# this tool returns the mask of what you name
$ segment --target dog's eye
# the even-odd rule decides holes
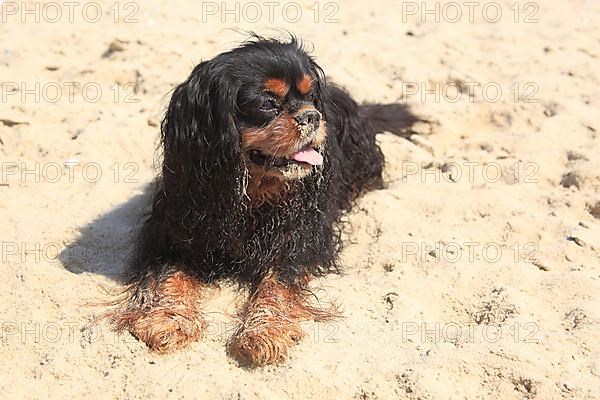
[[[261,110],[267,112],[279,112],[279,106],[275,99],[271,98],[267,98],[269,99],[265,99],[259,108]]]

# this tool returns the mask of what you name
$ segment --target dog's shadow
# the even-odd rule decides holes
[[[125,283],[129,280],[128,265],[133,252],[133,247],[142,218],[151,208],[151,199],[153,186],[149,184],[144,187],[141,193],[134,196],[124,203],[95,219],[83,227],[79,229],[80,234],[76,240],[65,245],[57,257],[67,271],[77,274],[88,274],[92,277],[100,275],[118,283]]]

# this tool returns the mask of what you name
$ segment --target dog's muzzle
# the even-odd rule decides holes
[[[316,130],[319,128],[321,119],[321,113],[316,110],[308,110],[301,112],[294,118],[299,127],[305,129],[307,128],[312,130]]]

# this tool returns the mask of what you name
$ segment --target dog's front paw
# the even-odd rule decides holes
[[[155,310],[146,314],[142,314],[128,319],[126,327],[130,333],[140,340],[146,343],[150,349],[158,353],[168,353],[181,348],[197,340],[201,337],[204,327],[204,322],[197,316],[184,315],[179,313],[167,310]]]
[[[125,288],[123,298],[115,303],[121,306],[108,312],[107,316],[117,331],[128,331],[134,336],[145,343],[154,351],[161,353],[168,353],[183,347],[200,338],[205,326],[199,307],[200,293],[200,283],[193,277],[179,271],[163,275],[148,275],[142,280]]]
[[[255,367],[278,363],[286,360],[290,350],[304,335],[299,325],[285,320],[279,321],[271,321],[262,323],[258,322],[255,326],[242,326],[231,338],[228,345],[228,351],[231,356],[243,365]]]

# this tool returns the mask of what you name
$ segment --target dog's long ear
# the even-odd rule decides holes
[[[161,127],[163,151],[163,165],[162,176],[168,213],[168,224],[177,226],[181,232],[176,240],[188,240],[199,235],[217,240],[236,232],[237,215],[235,211],[241,209],[244,196],[246,170],[242,155],[240,133],[236,125],[236,101],[238,88],[220,64],[214,60],[199,64],[187,79],[175,89]]]

